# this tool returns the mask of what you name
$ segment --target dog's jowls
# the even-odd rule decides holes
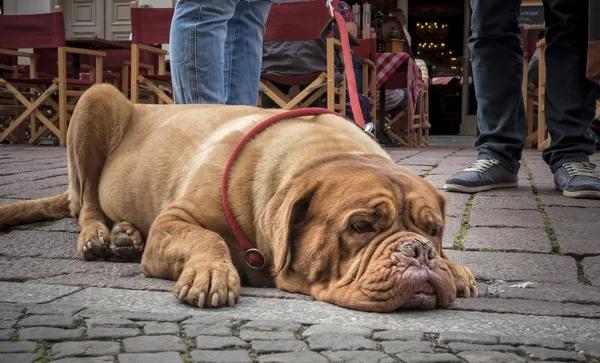
[[[69,191],[61,196],[0,206],[0,227],[72,215],[78,219],[81,229],[77,244],[78,253],[86,260],[104,259],[114,255],[129,259],[141,257],[141,269],[146,276],[176,280],[174,292],[178,299],[194,306],[211,307],[234,305],[239,297],[241,284],[252,286],[275,286],[283,290],[311,295],[318,300],[357,310],[386,312],[401,308],[441,309],[460,296],[477,297],[476,283],[469,269],[448,260],[441,248],[444,229],[445,197],[430,184],[407,169],[395,164],[381,147],[348,120],[334,115],[290,119],[271,126],[247,144],[232,170],[229,187],[231,206],[236,219],[250,240],[266,257],[271,270],[253,270],[244,263],[244,253],[231,232],[222,208],[220,187],[226,163],[236,145],[250,129],[261,121],[281,111],[242,106],[208,105],[133,105],[111,85],[96,85],[86,92],[77,104],[68,132]]]

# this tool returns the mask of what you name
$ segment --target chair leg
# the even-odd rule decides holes
[[[67,134],[67,99],[66,64],[66,51],[64,47],[59,47],[58,50],[58,79],[59,117],[59,145],[65,147],[67,146],[67,142],[66,138]]]

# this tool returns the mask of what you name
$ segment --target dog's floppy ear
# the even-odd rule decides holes
[[[317,188],[317,183],[304,180],[293,180],[278,190],[268,203],[266,208],[261,217],[260,226],[266,238],[270,240],[270,244],[273,250],[274,266],[273,273],[279,273],[288,267],[291,261],[291,246],[295,232],[301,224],[307,220],[311,200]]]

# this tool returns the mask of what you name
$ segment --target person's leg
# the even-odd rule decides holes
[[[224,69],[225,97],[227,104],[256,106],[257,102],[262,59],[262,48],[265,25],[272,3],[268,0],[239,0],[235,9],[235,14],[228,24],[227,37],[225,48],[225,65]]]
[[[521,31],[518,25],[518,19],[521,0],[470,0],[473,11],[471,28],[473,33],[469,39],[469,48],[471,52],[474,86],[478,104],[477,116],[480,135],[476,141],[475,146],[479,152],[477,161],[470,167],[454,175],[446,182],[445,189],[450,191],[473,192],[502,187],[514,187],[518,185],[517,173],[520,166],[520,160],[526,136],[526,122],[521,90],[523,71],[523,52],[521,44]]]
[[[224,46],[227,35],[227,22],[233,16],[237,0],[179,0],[176,5],[171,27],[170,38],[171,70],[175,102],[179,104],[201,103],[210,104],[222,104],[226,102],[224,87]]]
[[[600,197],[600,179],[593,177],[593,165],[589,164],[589,156],[595,152],[595,142],[586,136],[586,132],[592,124],[595,112],[596,88],[595,84],[586,78],[587,42],[589,2],[584,0],[574,2],[562,0],[545,0],[544,5],[546,28],[546,114],[547,124],[551,137],[551,144],[543,152],[543,158],[555,174],[555,183],[557,188],[564,191],[565,195],[575,197]]]

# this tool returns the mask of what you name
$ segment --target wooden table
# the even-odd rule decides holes
[[[96,36],[92,36],[90,37],[66,37],[66,46],[74,48],[96,50],[121,49],[131,49],[131,41],[120,41],[103,39]],[[80,69],[81,65],[80,60],[80,54],[72,53],[72,77],[79,80],[80,74]]]

